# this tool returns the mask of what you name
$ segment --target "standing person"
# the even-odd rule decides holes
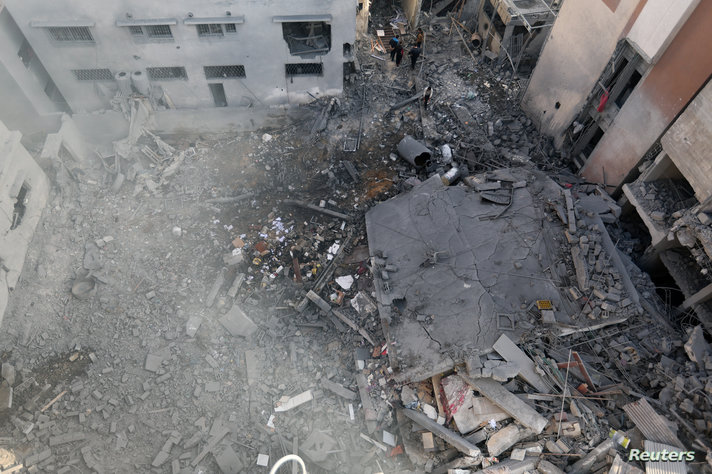
[[[420,28],[417,29],[416,41],[416,45],[417,47],[421,47],[424,39],[424,34],[422,29]]]
[[[411,69],[414,71],[417,60],[421,53],[421,49],[417,45],[411,49],[409,53],[409,55],[411,59]]]
[[[427,108],[428,103],[432,96],[432,86],[428,85],[425,90],[423,94],[422,101],[423,99],[423,105],[424,109],[428,109]]]
[[[404,52],[403,46],[399,43],[396,48],[395,58],[396,66],[399,66],[402,60]]]
[[[394,61],[394,57],[395,55],[400,42],[399,39],[399,35],[394,36],[389,42],[389,46],[391,47],[390,53],[391,61]]]

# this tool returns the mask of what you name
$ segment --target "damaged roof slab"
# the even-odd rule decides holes
[[[551,262],[545,243],[544,218],[537,194],[557,196],[559,187],[548,178],[522,169],[498,170],[499,175],[489,178],[503,180],[503,185],[526,180],[530,186],[513,189],[511,205],[497,218],[491,218],[502,212],[505,206],[482,200],[479,194],[464,186],[445,186],[437,175],[412,189],[374,207],[365,215],[371,256],[385,259],[384,271],[376,271],[376,291],[389,346],[390,363],[399,370],[401,380],[419,380],[463,362],[472,355],[487,353],[503,332],[515,342],[532,327],[527,310],[535,300],[551,300],[556,308],[561,298],[556,285],[544,272]],[[499,319],[503,314],[513,323],[513,328],[506,328]],[[557,319],[567,317],[557,314]]]

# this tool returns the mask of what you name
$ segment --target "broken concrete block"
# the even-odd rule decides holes
[[[704,364],[704,357],[706,353],[712,353],[712,347],[706,341],[703,334],[703,330],[701,325],[697,325],[693,330],[684,346],[684,348],[690,360],[700,365]]]
[[[514,378],[518,375],[520,370],[518,365],[508,362],[509,363],[502,364],[492,368],[492,378],[497,381],[502,382],[506,382],[510,379]]]
[[[163,356],[150,353],[146,355],[145,367],[144,365],[145,370],[152,372],[157,372],[159,369],[163,360]]]
[[[435,449],[434,438],[433,433],[429,432],[425,432],[423,433],[422,434],[422,440],[423,448],[426,452],[429,451],[434,451]]]
[[[234,450],[230,446],[226,446],[219,454],[215,455],[216,463],[223,474],[237,474],[243,471],[244,467]]]
[[[565,472],[552,463],[543,459],[542,458],[537,466],[537,471],[541,474],[563,474]]]
[[[186,323],[186,335],[191,338],[194,337],[203,321],[203,318],[199,316],[191,316]]]
[[[705,212],[701,212],[697,214],[697,217],[700,223],[704,225],[708,225],[712,222],[712,218],[706,213]]]
[[[340,384],[334,382],[325,378],[324,377],[321,381],[322,386],[326,389],[339,396],[348,400],[354,400],[356,397],[356,393],[352,391],[347,389]]]
[[[4,380],[7,381],[10,386],[13,386],[15,382],[16,373],[15,369],[13,365],[8,363],[3,363],[1,370],[1,375]]]
[[[520,430],[516,424],[513,423],[503,428],[490,437],[486,444],[489,456],[497,456],[508,449],[520,440],[522,436],[522,432],[526,430]]]
[[[6,382],[8,381],[3,381],[0,385],[0,412],[12,408],[13,394],[13,388]]]
[[[233,305],[230,311],[221,317],[219,321],[233,336],[250,337],[259,327],[243,312],[239,306]]]
[[[276,412],[281,412],[289,410],[307,402],[313,400],[313,395],[310,389],[293,397],[282,397],[277,403],[277,405],[274,410]]]

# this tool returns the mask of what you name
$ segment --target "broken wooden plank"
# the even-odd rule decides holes
[[[506,361],[514,363],[519,367],[519,375],[528,383],[542,393],[550,393],[551,389],[543,377],[536,372],[536,364],[509,338],[503,333],[493,346],[494,350],[498,352]]]
[[[535,410],[505,388],[499,383],[490,378],[480,378],[474,379],[468,376],[463,373],[459,373],[460,377],[474,388],[515,419],[522,425],[532,430],[537,434],[541,433],[544,428],[548,423],[547,419],[543,417]]]
[[[476,446],[454,432],[436,423],[421,412],[409,409],[403,409],[402,411],[406,416],[419,425],[428,430],[468,456],[475,457],[480,456],[481,452]]]

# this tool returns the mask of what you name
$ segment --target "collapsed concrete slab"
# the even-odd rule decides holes
[[[553,219],[545,218],[548,205],[564,200],[561,188],[546,175],[524,168],[498,170],[474,177],[478,183],[500,182],[499,195],[462,186],[445,186],[437,175],[401,194],[372,208],[366,215],[369,248],[374,270],[377,302],[389,346],[388,353],[392,366],[398,369],[397,380],[402,382],[422,380],[466,361],[468,356],[491,352],[496,341],[504,333],[515,344],[537,324],[529,311],[536,302],[543,300],[551,303],[555,316],[547,321],[565,331],[587,327],[596,322],[598,313],[607,319],[612,311],[594,310],[594,302],[583,309],[559,291],[566,281],[573,281],[573,265],[568,273],[557,269],[556,261],[564,258],[561,254],[565,252],[571,260],[568,244],[575,245],[586,265],[603,256],[602,245],[595,246],[564,239],[564,229]],[[529,370],[526,379],[543,392],[547,389]],[[580,317],[582,309],[588,310],[588,319]]]

